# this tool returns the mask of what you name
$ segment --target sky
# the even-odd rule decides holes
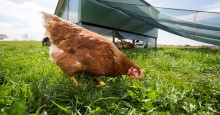
[[[40,12],[43,11],[53,14],[55,10],[58,0],[0,0],[0,34],[6,34],[9,38],[6,39],[9,40],[24,40],[22,39],[31,40],[40,40],[44,37],[44,33],[45,29],[43,28],[41,15]],[[220,0],[186,0],[182,1],[174,0],[146,0],[147,2],[156,7],[176,8],[179,9],[197,10],[204,11],[216,12],[220,12]],[[173,45],[208,45],[203,43],[191,40],[172,34],[169,33],[162,30],[159,30],[158,37],[158,44]]]
[[[58,0],[0,0],[0,34],[6,34],[8,37],[7,41],[8,40],[21,40],[25,38],[28,40],[41,40],[44,36],[44,32],[45,30],[42,24],[41,11],[44,11],[53,14],[55,10]],[[26,37],[23,36],[26,35]]]

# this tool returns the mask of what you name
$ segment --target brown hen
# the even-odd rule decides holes
[[[140,79],[142,75],[143,70],[141,69],[121,52],[112,42],[102,36],[98,34],[76,25],[70,22],[66,21],[62,19],[57,16],[42,12],[44,21],[44,26],[46,30],[45,35],[49,37],[51,43],[50,50],[49,54],[52,61],[56,63],[63,71],[65,74],[73,80],[75,86],[79,85],[78,84],[77,80],[73,77],[75,73],[86,72],[92,74],[94,78],[98,81],[101,86],[106,84],[97,76],[115,76],[128,74],[132,78]]]

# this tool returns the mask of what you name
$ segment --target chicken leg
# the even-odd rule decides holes
[[[99,77],[93,77],[98,81],[99,85],[97,86],[105,86],[104,80],[103,82]]]
[[[77,81],[74,77],[73,75],[71,78],[70,76],[71,81],[73,82],[74,86],[78,86],[78,82]]]

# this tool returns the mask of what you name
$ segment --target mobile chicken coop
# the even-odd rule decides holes
[[[148,44],[148,47],[156,47],[158,34],[158,29],[145,23],[141,21],[136,18],[126,14],[126,13],[120,11],[120,10],[105,4],[104,4],[102,0],[59,0],[54,14],[64,19],[88,29],[102,35],[111,40],[115,43],[115,38],[131,40],[133,44],[137,44],[146,43]],[[113,0],[105,0],[104,2],[109,1],[113,3],[115,2],[124,4],[150,5],[150,4],[143,0],[119,0],[121,1]],[[159,13],[157,10],[152,7],[148,8],[150,9],[144,10],[142,10],[146,13],[147,13],[153,17],[157,17]],[[120,8],[125,9],[129,7],[130,6],[127,6],[123,7],[118,7]]]

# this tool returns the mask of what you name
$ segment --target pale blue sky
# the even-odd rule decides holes
[[[58,0],[0,0],[0,33],[3,33],[8,35],[8,40],[21,40],[23,39],[22,35],[27,34],[28,36],[28,40],[42,40],[45,31],[42,24],[42,20],[40,12],[45,11],[53,14]]]
[[[42,25],[42,21],[40,11],[45,11],[53,14],[58,0],[0,0],[0,33],[4,33],[8,35],[10,40],[11,39],[21,40],[23,35],[26,34],[29,36],[29,39],[36,40],[41,40],[43,36],[44,32],[44,29]],[[198,10],[216,12],[220,12],[220,0],[186,0],[182,1],[174,0],[145,0],[148,2],[152,5],[158,7],[164,7],[181,9]],[[171,45],[169,44],[178,45],[187,45],[185,44],[194,45],[203,45],[203,43],[196,42],[191,40],[174,35],[161,30],[159,30],[158,44],[164,44]]]

